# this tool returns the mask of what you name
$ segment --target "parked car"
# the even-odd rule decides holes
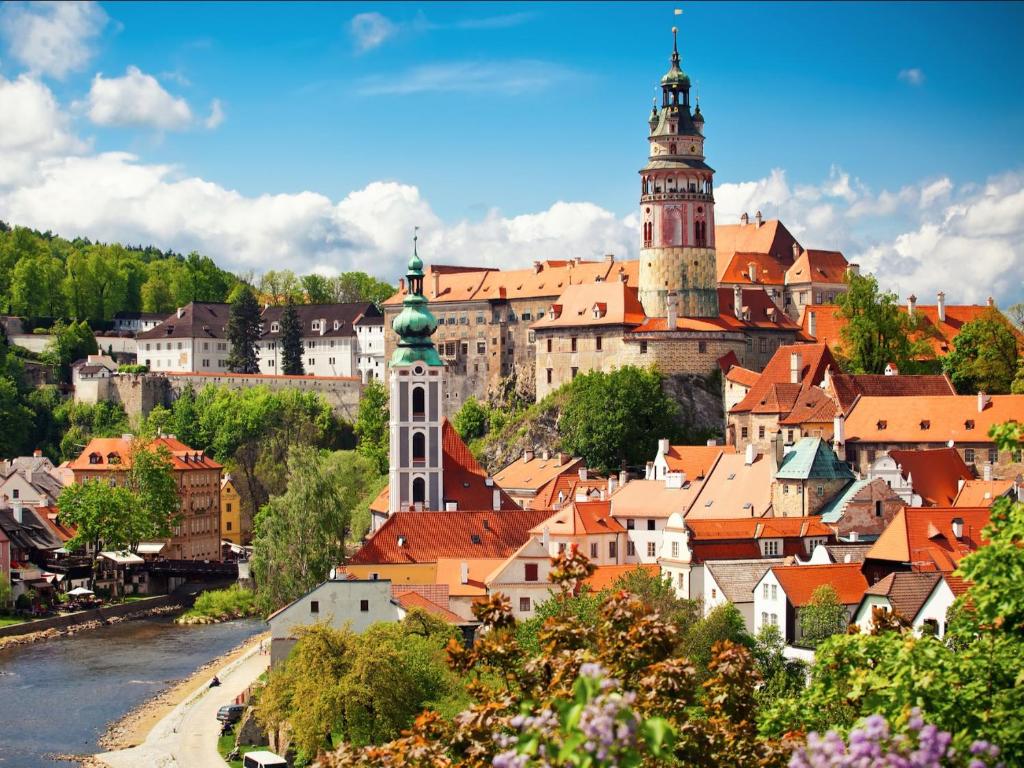
[[[245,705],[233,705],[222,706],[217,713],[217,720],[223,723],[236,723],[241,719],[245,709]]]
[[[246,753],[243,760],[243,764],[244,768],[287,768],[288,764],[285,759],[273,753],[263,750]]]

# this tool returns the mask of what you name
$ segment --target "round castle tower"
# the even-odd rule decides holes
[[[673,27],[674,42],[670,70],[661,78],[662,104],[653,106],[649,119],[649,162],[640,172],[642,182],[640,206],[642,231],[639,272],[639,298],[648,317],[667,316],[667,302],[675,301],[676,316],[715,317],[719,316],[714,231],[713,169],[705,163],[703,126],[704,120],[698,104],[691,114],[690,79],[681,69],[677,41],[677,29]]]

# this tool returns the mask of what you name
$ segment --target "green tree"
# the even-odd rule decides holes
[[[33,412],[25,403],[21,393],[13,380],[6,376],[0,376],[0,456],[6,457],[20,456],[25,447],[25,439],[32,433],[33,417]]]
[[[52,339],[44,351],[42,359],[57,369],[62,382],[71,383],[71,364],[89,355],[98,353],[98,346],[94,334],[85,320],[75,323],[66,323],[58,320],[51,328]]]
[[[1021,344],[1005,317],[994,308],[987,308],[981,315],[965,324],[953,340],[953,349],[942,360],[943,369],[950,377],[958,392],[962,394],[971,394],[982,391],[992,394],[1005,394],[1010,392],[1021,355]]]
[[[379,306],[396,292],[394,287],[375,278],[363,272],[345,272],[332,279],[332,288],[334,301],[343,303],[358,302],[370,302]]]
[[[330,278],[314,273],[306,275],[301,278],[301,283],[302,289],[305,294],[305,302],[312,304],[332,303],[332,291]]]
[[[16,314],[25,316],[59,318],[65,314],[65,303],[61,285],[64,273],[64,264],[47,252],[42,251],[19,259],[13,271],[11,282],[11,311]]]
[[[131,491],[139,511],[148,518],[151,532],[147,534],[148,538],[162,539],[170,537],[173,528],[180,524],[182,517],[180,502],[170,451],[163,444],[150,449],[143,439],[136,439],[132,446],[131,465],[126,476],[125,487]]]
[[[453,425],[465,442],[482,436],[488,432],[489,409],[480,403],[476,398],[471,396],[466,400],[453,419]]]
[[[287,489],[261,508],[254,522],[252,573],[257,585],[259,604],[267,613],[294,599],[326,578],[332,568],[345,562],[345,543],[349,539],[353,511],[363,499],[378,477],[375,467],[363,457],[351,451],[331,453],[296,445],[287,456]]]
[[[755,692],[759,709],[769,707],[783,698],[796,696],[803,690],[806,678],[806,666],[802,661],[788,659],[784,654],[785,642],[777,626],[766,624],[755,638],[753,652],[757,668],[764,683]]]
[[[881,374],[889,362],[895,363],[901,371],[913,371],[917,359],[930,354],[930,347],[920,338],[917,322],[902,310],[895,294],[880,291],[875,276],[847,273],[848,290],[837,297],[838,315],[845,322],[842,329],[840,346],[836,351],[846,372],[858,374]]]
[[[260,308],[255,296],[249,286],[239,286],[233,298],[229,312],[227,335],[231,348],[228,360],[228,368],[231,372],[247,374],[259,373],[259,364],[256,344],[259,340],[261,323]]]
[[[163,313],[169,314],[175,310],[176,306],[173,284],[175,270],[180,268],[175,260],[161,260],[149,263],[146,269],[147,276],[140,289],[142,312]]]
[[[844,632],[849,623],[849,619],[846,608],[840,603],[836,589],[829,584],[822,584],[814,590],[810,603],[799,610],[799,619],[803,645],[813,648],[829,637]]]
[[[629,466],[641,465],[654,454],[659,437],[673,438],[676,434],[678,405],[662,391],[660,375],[656,371],[627,366],[609,373],[597,371],[578,376],[566,386],[566,400],[559,423],[562,447],[567,451],[583,458],[588,466],[605,473]]]
[[[233,276],[217,267],[209,257],[193,252],[181,260],[177,261],[178,267],[171,272],[173,289],[176,306],[183,306],[191,302],[221,302],[229,299],[229,295],[237,282]]]
[[[1011,394],[1024,394],[1024,355],[1022,355],[1018,362],[1018,366],[1016,375],[1011,385]]]
[[[754,641],[747,631],[742,615],[732,603],[722,603],[714,608],[704,617],[684,628],[677,646],[678,653],[688,659],[695,666],[698,677],[702,678],[707,675],[713,658],[715,647],[721,643],[727,642],[748,648],[754,647]]]
[[[302,302],[303,287],[301,282],[291,270],[269,270],[260,277],[258,289],[262,299],[273,305],[280,305],[289,300]]]
[[[378,380],[371,380],[364,388],[360,401],[354,428],[358,441],[356,450],[372,461],[381,473],[387,472],[389,461],[389,399],[385,388]]]
[[[302,357],[302,343],[300,323],[293,301],[289,295],[281,316],[280,326],[282,355],[282,365],[281,370],[284,375],[305,375]]]

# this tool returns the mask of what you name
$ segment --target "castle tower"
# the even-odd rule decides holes
[[[673,28],[674,43],[670,69],[661,79],[662,105],[653,105],[649,120],[649,162],[641,171],[641,197],[642,247],[640,252],[639,297],[648,317],[667,316],[666,296],[676,294],[675,315],[694,317],[718,317],[718,307],[714,228],[713,169],[705,163],[703,126],[705,122],[698,105],[691,114],[689,77],[681,70],[677,41],[677,29]]]
[[[393,322],[393,328],[400,340],[390,362],[389,514],[409,509],[442,510],[443,478],[442,455],[442,426],[445,397],[445,367],[430,338],[437,328],[437,321],[428,308],[423,292],[423,264],[418,255],[414,237],[414,253],[408,265],[408,292],[403,302],[403,308]]]

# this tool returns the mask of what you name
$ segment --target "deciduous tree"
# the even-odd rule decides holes
[[[360,400],[354,428],[358,441],[356,451],[372,460],[380,473],[387,473],[389,460],[389,398],[385,388],[378,380],[371,380],[365,387]]]
[[[814,590],[810,603],[799,610],[799,618],[803,644],[812,648],[816,647],[827,638],[845,631],[849,622],[846,609],[840,602],[835,588],[829,584],[822,584]]]
[[[976,318],[964,324],[953,340],[953,349],[942,360],[943,367],[960,394],[971,394],[981,391],[992,394],[1008,394],[1017,372],[1023,344],[1018,339],[1008,321],[994,308],[988,308]]]

